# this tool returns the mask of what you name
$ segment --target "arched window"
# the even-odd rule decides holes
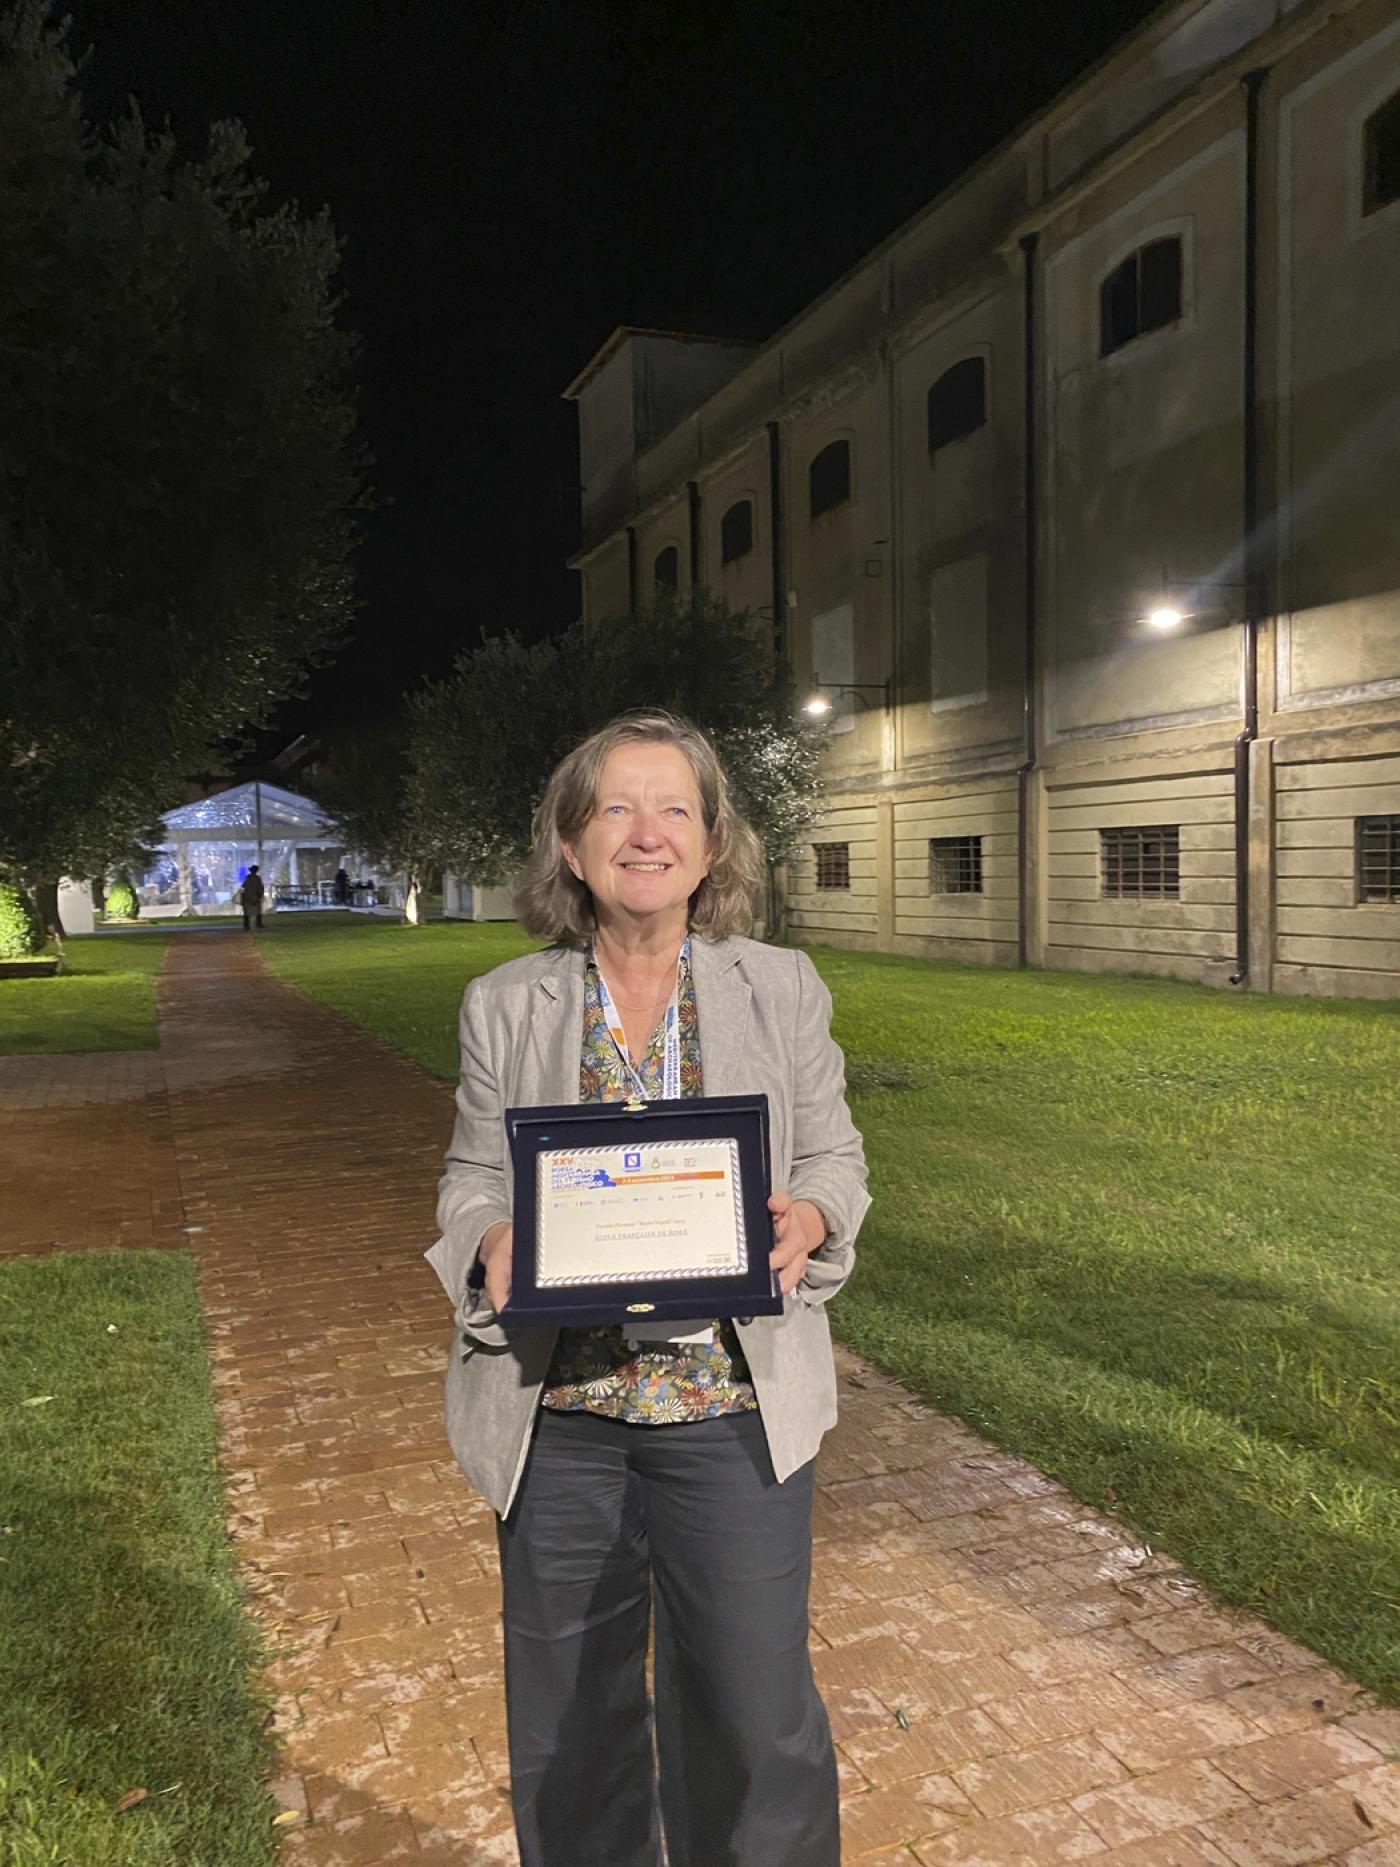
[[[669,545],[657,554],[653,566],[653,581],[657,591],[677,592],[679,588],[679,553],[676,545]]]
[[[721,545],[722,563],[726,565],[748,554],[753,546],[753,502],[747,499],[734,502],[725,512],[721,521]]]
[[[1363,214],[1369,214],[1400,199],[1400,91],[1367,118],[1363,131]]]
[[[986,422],[986,391],[985,360],[980,356],[971,356],[961,360],[943,373],[928,390],[927,407],[928,444],[930,453],[977,430]]]
[[[1105,357],[1137,337],[1175,322],[1181,315],[1182,258],[1180,237],[1173,236],[1151,241],[1123,259],[1103,281],[1100,288],[1100,354]]]
[[[809,467],[809,514],[813,519],[850,499],[851,480],[850,442],[842,439],[830,443],[815,456]]]

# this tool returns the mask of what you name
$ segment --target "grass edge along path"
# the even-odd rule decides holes
[[[273,918],[257,944],[271,972],[351,1023],[377,1037],[440,1079],[455,1081],[458,1065],[457,1013],[468,980],[538,947],[513,923],[436,922],[414,927],[391,921],[310,914]]]
[[[65,971],[50,977],[0,980],[0,1055],[83,1054],[158,1048],[155,981],[171,934],[161,931],[71,936],[65,942]]]
[[[1229,996],[1201,986],[1123,976],[977,971],[833,949],[812,949],[833,993],[877,1200],[862,1240],[863,1267],[832,1318],[842,1339],[944,1411],[960,1417],[1180,1560],[1223,1601],[1255,1612],[1393,1703],[1400,1699],[1400,1158],[1374,1141],[1400,1128],[1400,1007],[1331,1000]]]
[[[1357,1494],[1322,1458],[1277,1443],[1208,1411],[1183,1405],[1168,1390],[1064,1362],[1030,1345],[950,1326],[921,1326],[901,1310],[874,1300],[856,1300],[836,1325],[843,1341],[932,1404],[1039,1467],[1097,1510],[1122,1520],[1150,1546],[1173,1554],[1222,1602],[1256,1613],[1284,1634],[1320,1652],[1387,1702],[1400,1705],[1400,1603],[1395,1599],[1396,1547],[1374,1537],[1348,1538],[1330,1524],[1340,1508],[1357,1512]]]
[[[217,1455],[217,1431],[193,1260],[183,1253],[102,1251],[0,1264],[0,1860],[17,1867],[265,1867],[276,1858],[275,1807],[264,1786],[274,1755],[254,1674],[266,1655],[238,1579]],[[138,1789],[147,1794],[128,1809],[116,1806]]]
[[[1375,1135],[1400,1131],[1400,1021],[1393,1007],[1324,1000],[1236,998],[1202,987],[1111,975],[1005,972],[813,947],[832,994],[876,1194],[855,1277],[830,1314],[837,1335],[937,1407],[963,1419],[1181,1560],[1224,1601],[1254,1610],[1392,1701],[1400,1699],[1400,1224],[1400,1157],[1376,1148]],[[281,975],[443,1078],[456,1075],[456,1008],[464,981],[526,946],[515,928],[459,926],[413,930],[382,928],[267,943],[266,955]]]

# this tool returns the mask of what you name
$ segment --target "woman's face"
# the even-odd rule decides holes
[[[675,746],[662,743],[635,742],[614,749],[603,764],[592,816],[576,839],[562,846],[572,872],[590,888],[600,926],[621,919],[648,921],[675,915],[683,922],[687,903],[709,870],[708,838],[695,777],[687,757]]]

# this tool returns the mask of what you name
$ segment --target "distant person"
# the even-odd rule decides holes
[[[338,905],[349,905],[351,898],[351,886],[348,874],[344,867],[339,867],[336,873],[333,885],[333,902]]]
[[[262,908],[265,892],[265,886],[259,872],[259,866],[255,864],[250,866],[238,896],[241,905],[244,931],[263,930],[264,926]]]

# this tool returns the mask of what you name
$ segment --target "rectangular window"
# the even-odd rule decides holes
[[[814,843],[814,852],[816,860],[816,888],[821,891],[850,890],[849,842]]]
[[[851,684],[855,679],[854,638],[854,610],[852,604],[846,603],[814,616],[812,620],[812,657],[814,677],[827,684]]]
[[[1107,828],[1099,830],[1102,865],[1102,894],[1107,899],[1178,899],[1180,890],[1179,825]]]
[[[849,734],[854,728],[855,695],[848,690],[856,679],[853,604],[845,603],[813,617],[811,629],[812,679],[820,683],[832,708],[829,731]]]
[[[984,553],[940,565],[931,572],[929,585],[930,693],[933,711],[949,711],[986,701],[989,683],[989,563]]]
[[[929,839],[930,890],[938,894],[979,894],[983,893],[982,872],[982,839],[979,835]]]
[[[1356,819],[1358,901],[1363,902],[1400,903],[1400,814],[1360,818]]]

